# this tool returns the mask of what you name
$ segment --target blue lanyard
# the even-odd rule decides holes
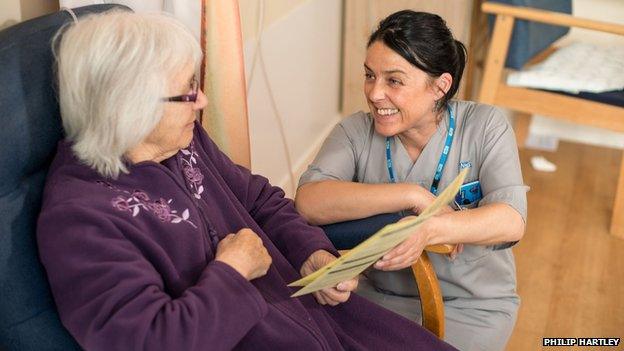
[[[449,114],[449,126],[446,137],[445,146],[440,157],[433,180],[430,190],[434,195],[437,195],[439,183],[442,175],[443,170],[449,154],[454,134],[455,124],[455,117],[450,107],[451,106],[447,107]],[[393,169],[392,162],[390,146],[390,137],[386,137],[386,163],[388,170],[390,180],[392,183],[396,183],[396,180]]]

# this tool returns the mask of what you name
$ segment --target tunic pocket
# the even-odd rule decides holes
[[[456,257],[460,261],[468,264],[472,264],[476,263],[480,261],[492,253],[493,251],[491,247],[479,245],[464,245],[464,250]]]

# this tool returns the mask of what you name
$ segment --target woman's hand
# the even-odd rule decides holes
[[[228,264],[248,280],[252,280],[264,276],[267,272],[272,262],[271,258],[258,235],[249,228],[243,228],[235,234],[229,234],[218,243],[215,260]]]
[[[351,291],[353,291],[357,288],[358,282],[357,277],[341,282],[336,287],[323,289],[313,293],[313,294],[319,304],[324,305],[328,304],[334,306],[347,301],[349,299]],[[337,258],[330,253],[324,250],[318,250],[313,253],[303,264],[300,271],[302,278],[314,272],[320,268],[333,261]]]
[[[374,264],[375,268],[380,270],[387,271],[399,270],[410,266],[418,260],[428,242],[428,228],[427,221],[424,221],[413,234],[400,244],[393,248]],[[416,218],[413,216],[408,216],[401,219],[399,222]]]

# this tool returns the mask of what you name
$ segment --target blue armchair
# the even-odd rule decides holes
[[[43,268],[38,259],[35,233],[45,176],[59,140],[62,136],[59,108],[54,88],[53,56],[51,49],[51,39],[62,26],[72,20],[69,13],[64,11],[26,21],[0,31],[0,126],[0,139],[2,143],[0,165],[0,350],[79,350],[79,346],[64,328],[59,319]],[[118,5],[96,5],[74,9],[77,16],[108,10]]]
[[[63,136],[59,108],[55,91],[55,82],[51,41],[56,32],[64,25],[73,20],[68,12],[59,12],[15,25],[0,32],[0,126],[0,139],[3,141],[0,162],[0,350],[80,350],[79,346],[60,322],[44,271],[38,257],[35,233],[44,182],[49,165],[55,153],[57,143]],[[413,268],[416,275],[420,275],[419,284],[423,298],[424,325],[438,336],[442,336],[444,329],[443,307],[440,289],[431,266],[425,253],[422,259]],[[398,220],[400,216],[391,214],[355,222],[331,226],[327,229],[343,248],[352,247],[384,225]],[[126,8],[116,5],[93,5],[73,10],[77,16],[106,11],[114,7]],[[438,252],[447,252],[450,247],[441,246],[429,249]]]

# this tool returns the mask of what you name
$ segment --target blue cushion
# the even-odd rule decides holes
[[[321,226],[332,243],[339,250],[351,249],[388,224],[395,223],[403,217],[398,213],[389,213],[387,214],[382,214],[366,218]]]
[[[574,97],[580,97],[580,98],[594,101],[620,107],[624,107],[624,90],[619,90],[615,91],[610,91],[599,93],[581,92],[578,94],[572,94],[564,92],[556,91],[558,93]]]
[[[365,218],[325,225],[321,226],[327,236],[335,247],[339,250],[346,250],[351,249],[370,237],[386,225],[395,223],[404,217],[401,213],[386,213]],[[514,241],[488,246],[493,250],[504,250],[512,247],[519,241]]]
[[[516,20],[513,31],[506,63],[506,67],[517,69],[521,69],[525,63],[548,47],[558,39],[568,33],[569,27],[556,26],[522,20]],[[571,0],[489,0],[493,2],[517,6],[521,6],[571,14],[572,10]],[[490,16],[490,25],[492,22],[493,16]]]
[[[65,350],[80,349],[60,323],[43,268],[38,259],[35,232],[45,175],[58,141],[62,136],[58,104],[54,88],[53,60],[50,43],[53,36],[64,23],[72,20],[67,11],[53,14],[26,21],[0,31],[0,105],[2,109],[0,116],[0,138],[2,145],[0,164],[0,350]],[[118,5],[94,5],[73,10],[77,15],[108,10]]]

